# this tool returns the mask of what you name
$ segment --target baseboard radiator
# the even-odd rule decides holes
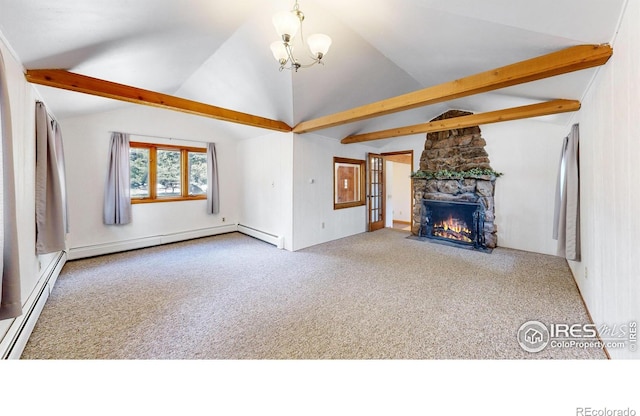
[[[58,256],[50,263],[32,293],[23,306],[23,314],[15,319],[0,342],[0,358],[5,359],[19,359],[49,296],[60,273],[67,259],[67,254],[61,251]]]
[[[276,246],[277,248],[282,249],[284,248],[284,241],[283,237],[268,233],[254,228],[239,224],[238,227],[238,231],[244,234]]]
[[[68,255],[69,260],[73,260],[132,250],[199,238],[234,232],[238,231],[238,226],[235,224],[226,225],[182,232],[148,237],[87,246],[71,248]]]

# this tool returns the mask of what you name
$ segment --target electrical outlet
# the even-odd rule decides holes
[[[225,222],[226,220],[226,218],[224,217],[222,217],[222,222]]]

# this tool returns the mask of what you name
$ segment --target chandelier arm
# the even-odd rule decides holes
[[[295,58],[293,56],[292,48],[290,44],[287,42],[284,43],[284,44],[286,52],[287,52],[288,58],[292,63],[295,62]]]
[[[305,64],[300,64],[298,63],[299,68],[308,68],[316,64],[319,64],[324,65],[324,61],[323,63],[322,61],[317,59],[312,62],[313,63]]]
[[[289,69],[295,69],[296,72],[301,66],[297,61],[293,55],[292,47],[289,43],[285,43],[285,48],[287,52],[291,66]]]
[[[308,68],[318,63],[323,64],[320,58],[309,56],[312,60],[312,62],[307,64],[303,64],[298,61],[293,55],[292,46],[288,43],[284,43],[285,48],[288,54],[289,62],[291,62],[291,67],[287,69],[295,69],[296,71],[300,68]]]
[[[308,68],[316,64],[319,64],[324,65],[324,62],[320,60],[314,60],[313,62],[306,64],[302,64],[296,61],[293,61],[289,60],[282,64],[280,67],[280,72],[284,69],[294,70],[296,71],[301,68]],[[291,63],[289,67],[286,67],[286,63],[287,62]]]
[[[298,17],[300,21],[300,26],[299,30],[300,36],[300,40],[302,45],[305,45],[304,39],[304,35],[303,26],[304,15],[300,14],[299,13]]]

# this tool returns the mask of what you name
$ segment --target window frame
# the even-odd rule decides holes
[[[149,169],[148,178],[149,196],[145,197],[131,197],[131,204],[137,204],[156,203],[186,201],[199,200],[207,200],[207,194],[189,195],[189,164],[188,157],[189,153],[201,153],[206,154],[206,148],[162,144],[142,142],[130,142],[130,149],[135,148],[149,149]],[[180,151],[180,162],[181,196],[157,197],[157,150]]]
[[[365,193],[366,165],[366,160],[352,159],[340,157],[333,157],[333,200],[334,210],[349,208],[366,205]],[[337,195],[336,191],[338,187],[337,164],[347,164],[357,166],[359,167],[359,174],[355,179],[359,181],[359,197],[357,200],[348,202],[337,202]]]

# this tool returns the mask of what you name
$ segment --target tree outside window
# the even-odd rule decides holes
[[[182,196],[181,191],[181,151],[177,150],[171,150],[157,149],[157,196],[160,198]]]
[[[130,148],[130,178],[131,198],[147,198],[150,196],[149,187],[149,176],[150,150],[146,148]]]
[[[205,153],[195,152],[189,152],[188,155],[189,159],[188,170],[189,195],[206,195],[207,185],[207,158]]]
[[[131,142],[130,147],[130,178],[132,203],[162,202],[201,199],[206,199],[207,183],[207,166],[206,149],[202,148],[187,147]]]

